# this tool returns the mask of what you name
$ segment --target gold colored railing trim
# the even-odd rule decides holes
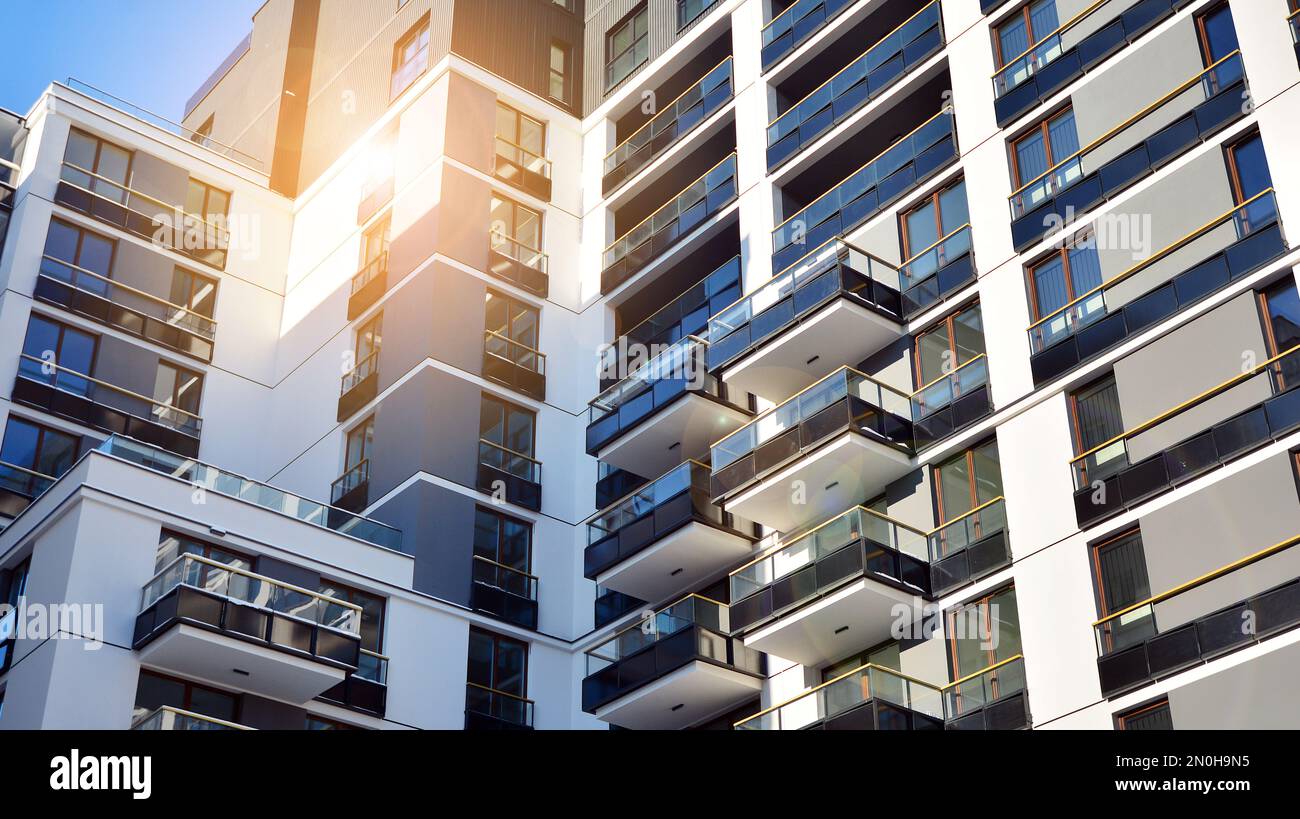
[[[1040,46],[1053,37],[1057,37],[1080,22],[1110,0],[1099,0],[1090,6],[1084,9],[1065,23],[1059,26],[1053,31],[1045,35],[1032,44],[1024,51],[1009,60],[1000,68],[991,75],[991,79],[995,79],[1020,60],[1034,51]]]
[[[58,480],[58,478],[24,467],[5,461],[0,461],[0,467],[3,467],[16,470],[32,476],[53,482]]]
[[[1177,595],[1210,582],[1234,571],[1262,560],[1295,545],[1300,544],[1300,534],[1234,561],[1123,609],[1098,620],[1093,623],[1094,628],[1138,609],[1157,604]]]
[[[940,0],[931,0],[931,1],[879,39],[861,53],[849,60],[847,64],[833,75],[789,107],[784,113],[770,121],[766,127],[769,128],[846,71],[855,63],[864,57],[890,37],[922,14],[938,4]],[[942,32],[942,15],[940,15],[937,25]]]
[[[362,614],[362,606],[335,598],[283,581],[191,553],[181,553],[143,585],[147,588],[172,569],[176,564],[186,561],[199,562],[230,573],[239,575],[308,596],[325,603],[352,610],[358,614]],[[358,632],[361,622],[357,620]],[[187,585],[181,581],[176,585]]]
[[[166,300],[159,296],[147,292],[110,277],[105,276],[48,254],[43,254],[42,258],[75,270],[79,274],[84,274],[159,304],[199,318],[216,328],[217,320],[186,307]],[[38,275],[44,275],[48,278],[59,279],[38,271]]]
[[[911,264],[924,255],[935,249],[963,231],[971,229],[971,223],[967,222],[966,223],[950,232],[925,248],[899,264],[898,268],[900,272],[905,267]]]
[[[120,190],[175,213],[179,213],[186,217],[217,231],[229,234],[229,229],[209,222],[201,216],[190,213],[181,206],[165,202],[117,181],[81,167],[71,162],[64,160],[62,165],[84,174],[94,179],[102,181]],[[59,181],[86,192],[99,198],[112,200],[98,192],[81,186],[67,180],[61,179]],[[124,203],[115,203],[119,206],[150,218],[148,214],[135,210]],[[217,189],[230,196],[225,190]]]
[[[465,685],[478,689],[519,701],[531,704],[535,704],[534,700],[497,689],[496,689],[473,682],[467,681]]]
[[[980,353],[980,354],[954,368],[948,372],[931,381],[919,388],[909,395],[909,398],[913,398],[938,383],[951,378],[964,368],[977,362],[983,359],[987,359],[987,353]]]
[[[1214,229],[1227,220],[1257,201],[1275,192],[1274,188],[1270,187],[1217,216],[1143,260],[1093,288],[1030,325],[1025,332],[1030,332],[1041,325],[1088,298],[1125,280],[1168,256]]]
[[[543,359],[546,359],[546,354],[539,350],[528,345],[513,339],[499,332],[491,330],[485,330],[485,335],[496,337],[514,346],[519,347],[538,356]]]
[[[361,648],[360,651],[361,653],[383,661],[387,663],[390,659],[389,657],[380,653]]]
[[[1011,657],[993,664],[985,668],[967,675],[940,687],[940,691],[945,691],[958,686],[996,670],[1004,666],[1023,659],[1023,654],[1018,654]]]
[[[516,574],[521,575],[532,580],[540,579],[535,575],[523,570],[503,564],[491,559],[475,554],[471,559],[486,563],[498,568],[506,570]]]
[[[951,113],[950,106],[945,105],[940,111],[923,122],[911,131],[896,140],[865,163],[839,180],[826,191],[803,207],[793,215],[784,220],[770,232],[774,233],[802,213],[808,210],[822,199],[831,194],[845,181],[879,159],[887,152],[914,135],[939,117]]]
[[[519,457],[537,465],[541,466],[542,462],[533,457],[520,452],[515,451],[504,446],[480,437],[479,444],[486,444],[505,453]]]
[[[636,325],[620,334],[618,338],[624,338],[629,336],[635,331],[655,317],[655,313],[640,321]],[[702,279],[679,293],[675,296],[665,302],[665,306],[670,305],[675,303],[689,291],[703,282]],[[721,264],[709,273],[715,272],[733,261],[741,258],[739,253]],[[742,297],[729,305],[723,310],[728,309],[746,298]]]
[[[544,155],[527,148],[505,137],[498,135],[494,135],[495,140],[503,143],[531,157],[542,160],[549,172],[554,163]]]
[[[194,419],[201,421],[201,416],[182,409],[171,404],[167,404],[119,386],[103,381],[92,376],[25,353],[20,353],[20,358],[29,360],[36,364],[70,374],[105,388],[149,404],[150,406],[176,412]]]
[[[733,151],[698,177],[683,187],[666,202],[631,228],[626,231],[603,249],[602,255],[634,232],[643,225],[651,221],[654,217],[674,203],[688,190],[695,184],[702,180],[719,167],[737,156],[737,152]]]
[[[910,396],[896,388],[879,381],[850,365],[844,365],[819,379],[783,401],[755,416],[744,425],[709,445],[710,450],[719,444],[743,431],[769,415],[786,406],[811,390],[842,374],[852,373],[873,384],[896,395],[900,398],[910,400]]]
[[[489,235],[490,239],[497,239],[513,245],[540,256],[549,259],[549,255],[539,248],[533,247],[498,230],[490,230]],[[385,255],[388,255],[386,250]]]
[[[784,542],[776,544],[757,557],[729,573],[729,578],[803,540],[855,511],[861,511],[927,539],[940,532],[998,503],[1005,501],[1005,496],[1000,495],[938,526],[926,531],[910,525],[888,515],[861,505],[852,507],[806,531],[794,534]]]
[[[1146,421],[1070,459],[1069,463],[1072,465],[1114,444],[1146,431],[1193,406],[1211,398],[1229,388],[1256,376],[1283,358],[1300,351],[1300,343],[1281,353],[1198,394]]]
[[[707,464],[693,458],[688,458],[683,461],[640,487],[627,493],[604,507],[583,521],[581,525],[589,525],[593,521],[609,512],[626,501],[654,486],[657,482],[667,477],[687,464],[692,464],[706,470],[711,469]]]
[[[133,730],[151,719],[156,715],[166,712],[192,719],[219,725],[235,730],[248,731],[257,730],[251,727],[172,706],[160,706],[134,722],[131,726]]]
[[[1218,60],[1158,99],[1143,108],[1136,113],[1042,173],[1019,187],[1008,196],[1008,201],[1013,200],[1029,188],[1055,172],[1068,163],[1093,150],[1109,140],[1122,131],[1127,129],[1170,100],[1198,84],[1205,75],[1232,58],[1241,56],[1240,50],[1236,50]]]
[[[725,610],[729,609],[729,605],[697,593],[689,593],[671,603],[654,610],[654,615],[656,616],[692,598],[698,599],[717,606]],[[641,628],[642,623],[638,621],[624,627],[584,652],[588,655],[613,642],[623,635],[635,629]],[[597,659],[606,659],[598,656]]]
[[[700,77],[672,100],[661,108],[659,113],[665,112],[669,110],[692,90],[702,83],[711,73],[734,58],[730,55],[700,75]],[[606,154],[603,159],[607,160],[633,139],[642,131],[654,123],[657,118],[658,114],[654,114],[648,121],[638,128],[627,137],[615,145],[615,147]]]

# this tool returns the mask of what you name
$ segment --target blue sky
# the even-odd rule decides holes
[[[186,100],[252,28],[252,15],[266,0],[33,0],[0,0],[0,15],[6,35],[4,48],[0,50],[0,106],[24,114],[51,80],[65,82],[70,75],[170,119],[180,120]]]

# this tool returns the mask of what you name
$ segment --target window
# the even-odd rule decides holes
[[[79,437],[10,415],[0,445],[0,487],[32,497],[44,489],[44,482],[39,476],[58,478],[67,472],[76,460],[80,446]],[[13,471],[7,467],[19,467]]]
[[[193,272],[179,266],[174,269],[169,301],[173,304],[185,308],[191,312],[209,319],[213,317],[217,280]]]
[[[188,183],[185,210],[188,215],[197,217],[212,226],[222,226],[229,215],[230,193],[198,180],[191,178]]]
[[[1005,21],[997,27],[994,39],[995,51],[998,67],[1002,67],[1017,59],[1047,36],[1055,33],[1059,24],[1055,0],[1036,0],[1025,5]]]
[[[527,681],[528,647],[526,643],[473,627],[470,629],[467,670],[467,709],[477,713],[485,714],[517,724],[526,724],[528,720],[526,704],[523,699],[527,696]],[[499,696],[494,692],[499,692],[508,696]]]
[[[644,5],[606,34],[606,91],[610,90],[622,82],[649,58],[648,21],[647,7]]]
[[[996,440],[990,440],[948,460],[934,467],[934,481],[939,524],[943,524],[951,521],[1003,494],[999,454]]]
[[[1238,49],[1238,40],[1229,3],[1225,2],[1198,16],[1196,20],[1197,32],[1203,63],[1207,67],[1222,59]]]
[[[539,345],[539,311],[534,307],[489,289],[486,294],[485,329],[490,333],[485,340],[485,350],[489,353],[505,359],[529,370],[538,371],[539,365],[537,349]]]
[[[243,571],[252,571],[252,558],[190,538],[184,535],[164,530],[157,549],[155,563],[155,572],[161,572],[173,564],[181,555],[190,554]],[[185,583],[225,595],[229,582],[229,573],[222,569],[197,561],[191,561],[192,567],[184,573]]]
[[[141,669],[136,695],[132,721],[137,721],[163,706],[168,706],[235,723],[238,712],[238,697],[230,693]]]
[[[958,679],[977,672],[1021,653],[1021,647],[1016,596],[1014,587],[1008,587],[948,612],[947,629],[953,667],[953,678]]]
[[[1168,698],[1160,700],[1144,705],[1120,715],[1116,719],[1118,730],[1129,731],[1168,731],[1174,728]]]
[[[1238,205],[1272,187],[1271,176],[1262,141],[1259,135],[1255,134],[1229,147],[1226,152],[1234,199]]]
[[[549,65],[549,74],[548,95],[553,99],[568,106],[572,103],[571,78],[573,74],[571,62],[571,49],[568,44],[553,39],[550,46]]]
[[[388,252],[391,240],[391,216],[387,214],[362,233],[361,266],[364,269]]]
[[[473,554],[492,563],[474,560],[473,575],[475,581],[486,583],[518,596],[532,598],[531,582],[528,574],[531,570],[531,545],[532,525],[528,522],[504,515],[480,506],[476,508]]]
[[[1102,284],[1102,276],[1099,260],[1094,241],[1088,236],[1053,252],[1045,258],[1030,266],[1027,276],[1030,290],[1030,299],[1035,321],[1051,315],[1081,296],[1090,292]]]
[[[153,397],[156,404],[153,411],[160,421],[175,426],[186,427],[194,425],[198,417],[202,386],[202,376],[198,373],[160,361],[157,369]]]
[[[395,99],[427,69],[429,60],[430,34],[429,19],[426,17],[398,41],[394,48],[390,93],[390,100]]]
[[[331,719],[310,714],[305,714],[304,730],[362,730],[354,726]]]
[[[1270,358],[1278,356],[1300,345],[1300,295],[1292,278],[1287,276],[1259,294],[1260,304],[1268,350]],[[1300,354],[1293,354],[1285,357],[1274,365],[1276,375],[1283,389],[1300,381]]]
[[[1150,598],[1150,588],[1140,529],[1132,529],[1098,543],[1092,546],[1092,562],[1098,597],[1099,612],[1104,617]],[[1115,624],[1122,628],[1122,623]]]
[[[21,562],[10,571],[8,587],[0,598],[8,607],[6,615],[0,619],[0,674],[8,669],[13,659],[13,651],[17,637],[17,610],[19,601],[25,594],[30,575],[30,557]]]
[[[103,197],[125,205],[128,198],[127,188],[133,155],[129,151],[73,128],[70,132],[65,152],[64,163],[73,167],[65,169],[65,177],[74,183]]]
[[[480,461],[489,466],[532,482],[537,482],[533,458],[535,442],[535,416],[533,412],[485,393],[482,397],[480,420],[480,440],[487,443],[480,445]]]
[[[904,259],[910,259],[933,246],[942,238],[969,222],[969,217],[963,179],[927,197],[925,201],[901,217],[900,222]]]
[[[1116,383],[1112,375],[1075,392],[1070,399],[1076,449],[1076,454],[1087,452],[1115,438],[1125,432]],[[1123,442],[1119,441],[1112,447],[1099,451],[1080,464],[1092,463],[1091,468],[1085,467],[1084,482],[1101,480],[1112,475],[1127,463]]]
[[[938,379],[985,352],[980,306],[976,304],[948,317],[936,326],[917,336],[914,343],[916,388],[927,385]]]
[[[90,395],[92,382],[87,378],[93,371],[97,340],[95,336],[50,320],[33,313],[30,317],[23,348],[23,357],[19,363],[19,372],[24,377],[54,386],[61,390],[84,396]]]
[[[553,4],[571,13],[574,13],[573,0],[552,0]]]
[[[378,654],[382,654],[385,598],[362,591],[333,581],[321,579],[319,590],[323,596],[356,605],[361,608],[360,632],[362,649]]]
[[[1048,118],[1011,143],[1011,159],[1014,188],[1019,189],[1044,177],[1050,169],[1072,156],[1079,150],[1079,146],[1073,111],[1069,108]],[[1035,206],[1040,199],[1073,182],[1083,172],[1079,166],[1061,169],[1060,176],[1041,189],[1027,192],[1030,198],[1020,206],[1026,211]]]
[[[41,274],[54,277],[72,284],[78,289],[104,296],[108,292],[115,251],[115,242],[109,239],[57,219],[51,219],[44,254],[47,258],[41,265]]]
[[[490,224],[491,250],[527,264],[541,251],[542,237],[542,216],[539,212],[494,193],[491,201]]]
[[[353,372],[357,380],[364,378],[372,371],[378,354],[382,346],[382,323],[383,315],[381,311],[358,328],[355,339],[354,354],[355,365]]]
[[[715,4],[718,0],[677,0],[677,27],[679,31],[694,21]]]
[[[347,433],[345,444],[344,473],[348,473],[368,460],[373,445],[374,429],[374,420],[372,416]]]
[[[525,114],[503,103],[498,102],[496,117],[496,152],[507,159],[531,171],[538,173],[544,173],[545,126],[542,122]]]

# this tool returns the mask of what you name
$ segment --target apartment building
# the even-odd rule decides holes
[[[1288,690],[1300,658],[1300,416],[1300,300],[1286,223],[1299,223],[1300,165],[1290,154],[1300,93],[1297,5],[1277,0],[267,0],[242,41],[170,124],[84,83],[53,83],[26,113],[0,116],[0,515],[0,728],[879,729],[1146,729],[1300,727]]]

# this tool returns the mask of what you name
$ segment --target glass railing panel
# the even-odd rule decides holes
[[[486,353],[508,361],[517,366],[544,376],[546,372],[546,355],[534,348],[495,331],[485,330],[484,347]]]
[[[56,481],[57,477],[48,475],[10,463],[0,461],[0,489],[5,490],[29,497],[34,499],[44,492]]]
[[[360,649],[358,667],[352,676],[380,684],[386,684],[389,658],[364,649]]]
[[[39,271],[40,275],[69,285],[75,289],[104,299],[167,324],[209,339],[214,338],[216,322],[211,318],[195,312],[181,305],[173,304],[162,298],[74,265],[46,255],[42,260]]]
[[[955,399],[989,383],[988,365],[987,356],[982,353],[962,364],[952,371],[918,390],[911,398],[912,406],[912,417],[919,420],[951,404]]]
[[[338,531],[385,548],[401,551],[401,532],[380,522],[294,495],[135,440],[114,435],[101,444],[98,451],[205,489],[253,503],[311,524]],[[269,490],[266,494],[251,491],[252,487]]]
[[[1240,53],[1235,51],[1178,86],[1170,92],[1111,129],[1070,156],[1063,159],[1039,176],[1026,182],[1009,197],[1012,218],[1017,219],[1034,210],[1038,205],[1068,189],[1111,159],[1121,154],[1131,146],[1116,140],[1140,122],[1148,121],[1164,125],[1191,111],[1244,77],[1244,69]]]
[[[587,676],[592,674],[690,627],[697,626],[721,635],[729,632],[728,610],[725,604],[692,594],[643,618],[637,623],[628,627],[586,652]]]
[[[1023,658],[1018,656],[996,664],[985,670],[951,684],[944,689],[944,708],[949,720],[975,710],[1004,697],[1025,691],[1026,682]]]
[[[369,462],[367,458],[359,462],[350,468],[339,478],[334,481],[331,487],[332,501],[336,502],[342,497],[360,486],[369,480]]]
[[[708,72],[699,80],[617,146],[604,158],[604,173],[609,174],[654,143],[655,138],[690,120],[689,128],[703,121],[703,117],[695,113],[694,109],[721,88],[732,83],[732,58],[728,57]]]
[[[1001,497],[984,504],[955,520],[938,527],[927,536],[927,549],[930,561],[936,562],[950,556],[991,535],[1007,528],[1007,520],[1005,502]]]
[[[224,730],[254,730],[249,727],[172,707],[164,706],[154,711],[132,724],[132,730],[153,731],[201,731]]]
[[[542,155],[498,135],[494,137],[495,152],[497,156],[526,170],[549,179],[551,175],[551,162]]]
[[[541,463],[527,454],[514,451],[490,441],[479,439],[479,463],[497,470],[533,483],[540,483]]]
[[[660,505],[697,485],[707,487],[707,468],[693,461],[686,461],[602,512],[588,523],[588,543],[594,543],[614,533],[651,512]]]
[[[473,555],[472,566],[472,579],[476,582],[499,589],[515,596],[535,601],[537,597],[537,589],[538,579],[533,575],[523,570],[505,565],[478,555]]]
[[[526,698],[473,683],[467,683],[466,709],[470,711],[523,727],[533,726],[534,710],[534,702]]]
[[[629,400],[643,393],[647,387],[658,381],[676,379],[703,386],[713,383],[713,379],[706,374],[703,355],[707,343],[697,337],[687,336],[649,360],[629,376],[603,392],[589,403],[589,422],[594,422],[616,411]]]
[[[387,270],[388,253],[385,251],[365,265],[358,273],[353,276],[351,283],[351,294],[355,294],[365,286]]]
[[[934,276],[938,271],[951,262],[971,253],[972,249],[971,225],[967,224],[951,232],[932,246],[920,252],[899,266],[898,271],[901,289],[913,289]]]
[[[377,367],[379,351],[375,350],[362,359],[353,369],[341,377],[340,395],[346,394],[367,378],[377,372]]]

